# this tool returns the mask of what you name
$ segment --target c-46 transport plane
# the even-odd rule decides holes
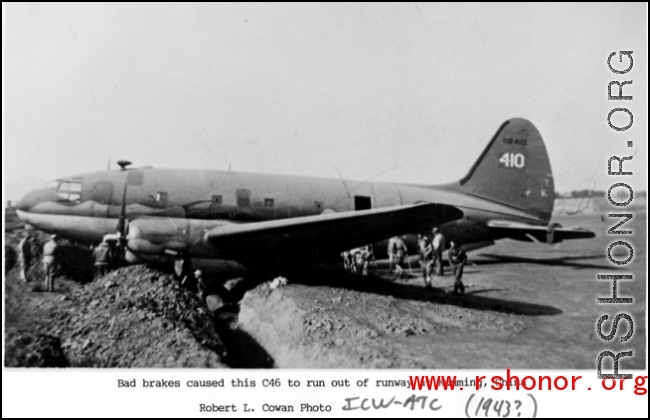
[[[528,120],[515,118],[503,123],[464,178],[456,182],[442,185],[413,185],[293,176],[182,169],[127,168],[129,162],[120,162],[122,169],[82,174],[59,179],[29,193],[18,205],[19,217],[35,228],[79,242],[99,243],[106,234],[120,233],[126,248],[126,262],[172,262],[180,256],[192,259],[193,266],[225,275],[236,275],[253,270],[330,260],[345,250],[374,243],[376,257],[386,253],[385,241],[394,235],[408,235],[409,250],[415,250],[415,234],[438,226],[447,239],[457,239],[468,249],[487,246],[502,238],[553,243],[568,239],[590,238],[596,236],[589,230],[564,228],[550,223],[554,201],[554,183],[547,151],[539,132]]]

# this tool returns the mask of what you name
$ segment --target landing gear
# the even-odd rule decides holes
[[[181,286],[192,293],[196,293],[197,297],[205,303],[210,312],[215,312],[224,307],[228,302],[229,293],[227,289],[208,278],[206,278],[201,270],[194,270],[190,256],[186,254],[179,254],[176,259],[174,265],[174,273]]]

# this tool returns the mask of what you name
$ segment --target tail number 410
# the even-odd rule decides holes
[[[509,167],[516,168],[525,168],[525,156],[520,153],[505,153],[500,157],[499,162],[503,163],[506,167],[511,168]]]

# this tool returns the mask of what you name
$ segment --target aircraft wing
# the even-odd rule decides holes
[[[536,241],[549,243],[549,244],[562,242],[563,240],[592,238],[596,236],[594,232],[581,228],[564,228],[557,224],[553,224],[546,226],[539,226],[507,221],[489,221],[488,226],[496,239],[501,238],[509,238],[521,241],[532,242]]]
[[[313,216],[240,224],[223,225],[213,228],[206,233],[206,238],[210,243],[218,248],[222,257],[245,258],[256,260],[269,258],[274,259],[286,256],[309,258],[311,260],[328,255],[337,255],[346,250],[380,241],[392,236],[421,231],[437,225],[462,218],[464,213],[456,207],[440,204],[425,203],[367,210],[324,214]]]

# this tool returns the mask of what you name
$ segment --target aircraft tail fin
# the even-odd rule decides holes
[[[519,118],[514,118],[503,123],[466,176],[459,181],[463,192],[523,210],[547,223],[552,215],[555,195],[553,177],[548,154],[540,133],[530,121]]]

